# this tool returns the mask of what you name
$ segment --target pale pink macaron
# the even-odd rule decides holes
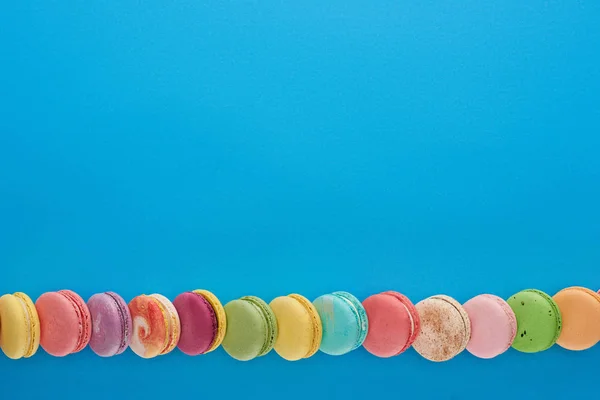
[[[517,331],[517,323],[515,315],[508,303],[501,298],[497,296],[489,294],[481,294],[467,301],[463,306],[468,313],[471,324],[471,338],[466,349],[475,356],[480,358],[487,359],[495,357],[503,353],[510,348],[515,338]]]

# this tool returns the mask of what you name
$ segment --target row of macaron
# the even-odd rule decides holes
[[[96,293],[86,303],[76,292],[65,290],[43,293],[35,303],[24,293],[7,294],[0,298],[0,346],[7,357],[14,359],[33,356],[40,345],[49,354],[60,357],[79,352],[88,345],[98,356],[107,357],[121,354],[128,348],[145,359],[169,353],[178,347],[186,355],[198,355],[210,352],[221,346],[234,359],[246,361],[265,355],[273,349],[284,359],[292,361],[310,357],[319,350],[330,355],[343,355],[361,346],[374,355],[385,358],[399,355],[412,346],[421,356],[432,361],[447,361],[465,350],[480,358],[494,358],[512,347],[520,352],[533,353],[543,351],[557,343],[568,350],[585,350],[600,341],[600,294],[582,287],[568,287],[552,297],[540,290],[530,289],[520,291],[506,300],[491,294],[481,294],[462,304],[447,295],[432,296],[415,304],[407,297],[397,291],[388,291],[373,295],[361,302],[349,292],[336,292],[318,297],[312,302],[298,293],[277,297],[268,304],[257,296],[246,296],[223,305],[214,294],[206,290],[196,290],[182,293],[172,301],[159,294],[137,296],[128,303],[115,292]]]

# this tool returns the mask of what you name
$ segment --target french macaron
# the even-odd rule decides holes
[[[40,339],[40,324],[37,311],[32,301],[25,293],[18,292],[11,295],[7,294],[0,297],[0,345],[5,355],[12,359],[28,358],[34,355],[39,347]]]
[[[435,295],[417,303],[416,308],[420,316],[421,322],[421,332],[413,344],[413,348],[423,357],[431,361],[438,362],[448,361],[463,351],[466,347],[469,341],[471,334],[471,327],[469,317],[466,311],[459,302],[451,297],[444,295]]]
[[[499,297],[491,294],[482,294],[472,298],[463,305],[468,314],[471,324],[471,337],[467,346],[467,351],[478,358],[489,359],[497,356],[503,353],[510,348],[515,338],[517,331],[517,321],[513,311],[506,301]]]
[[[180,320],[177,311],[172,303],[165,297],[159,294],[153,294],[151,295],[140,295],[131,300],[128,306],[131,314],[133,325],[133,332],[129,346],[135,354],[143,358],[151,358],[171,352],[177,345],[180,335]]]
[[[512,346],[515,350],[527,353],[534,353],[543,351],[555,344],[561,333],[562,327],[562,320],[561,313],[557,304],[550,296],[542,291],[535,289],[528,289],[519,292],[510,297],[507,301],[514,312],[517,320],[517,334]]]
[[[224,337],[226,329],[226,319],[224,309],[220,302],[214,294],[205,290],[194,290],[196,291],[185,292],[177,296],[173,302],[179,316],[181,324],[181,334],[178,344],[178,348],[185,354],[193,356],[206,353],[213,350],[219,346]]]
[[[321,342],[320,350],[325,353],[331,355],[342,355],[354,350],[362,345],[368,333],[369,324],[366,312],[363,306],[357,298],[348,292],[339,291],[323,295],[312,301],[318,313],[322,323],[323,331],[323,336]]]
[[[223,349],[233,358],[242,361],[248,361],[267,354],[273,349],[278,336],[278,327],[276,317],[269,305],[259,298],[255,296],[246,296],[239,299],[231,301],[224,306],[227,320],[227,327],[224,339],[222,344]]]
[[[92,330],[92,324],[90,312],[84,300],[77,294],[70,290],[61,290],[57,292],[48,292],[41,295],[37,300],[35,304],[40,319],[40,344],[44,350],[52,356],[61,357],[83,350],[90,341]]]
[[[395,356],[401,354],[413,344],[420,331],[420,317],[414,305],[406,296],[394,291],[387,291],[367,297],[362,303],[367,315],[369,323],[368,333],[362,346],[370,353],[376,356],[384,358]]]
[[[569,350],[583,350],[593,347],[600,339],[600,295],[592,290],[582,287],[568,287],[555,294],[553,298],[559,308],[562,320],[562,329],[560,335],[557,340],[557,344],[562,347]]]
[[[322,337],[322,325],[318,312],[312,303],[306,298],[298,294],[290,294],[290,295],[278,297],[271,301],[270,306],[276,316],[278,328],[278,336],[274,346],[276,353],[288,361],[294,361],[310,357],[316,353],[319,349]]]
[[[89,345],[93,352],[102,357],[109,357],[123,353],[129,345],[132,331],[132,318],[127,304],[123,298],[114,292],[105,292],[93,295],[88,301],[87,305],[90,312],[92,324],[92,331]]]

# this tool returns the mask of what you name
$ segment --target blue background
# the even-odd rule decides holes
[[[225,302],[250,293],[266,299],[297,291],[312,299],[331,290],[347,290],[362,298],[392,287],[416,301],[443,292],[463,302],[482,291],[505,296],[532,286],[552,294],[570,284],[599,288],[600,236],[600,105],[600,3],[592,1],[462,1],[279,1],[5,1],[0,8],[0,292],[25,291],[34,299],[45,291],[71,288],[87,299],[94,293],[111,289],[129,299],[140,293],[159,292],[171,298],[188,289],[209,288]],[[519,396],[525,398],[596,395],[600,347],[576,354],[557,347],[531,356],[512,351],[487,362],[464,353],[450,362],[434,365],[412,351],[392,359],[377,359],[361,349],[342,357],[317,356],[297,363],[286,363],[274,353],[249,363],[235,362],[222,350],[192,359],[179,352],[145,361],[131,353],[105,360],[88,350],[59,360],[41,351],[33,358],[14,362],[0,355],[3,396],[80,398],[194,396],[306,398],[392,396],[463,398]]]

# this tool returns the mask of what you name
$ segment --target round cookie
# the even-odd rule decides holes
[[[431,361],[440,362],[450,360],[465,349],[469,341],[471,333],[470,321],[467,313],[461,305],[451,297],[443,295],[436,295],[421,301],[416,306],[421,322],[421,332],[413,344],[413,348],[423,357]]]
[[[133,325],[133,331],[130,342],[130,347],[134,353],[143,358],[151,358],[161,355],[166,354],[176,346],[180,333],[180,324],[176,309],[164,296],[154,294],[152,295],[140,295],[131,300],[128,306],[131,314]]]
[[[62,357],[83,350],[89,342],[92,332],[92,326],[91,315],[86,304],[80,296],[71,290],[61,290],[57,292],[48,292],[41,295],[37,300],[35,304],[40,319],[40,345],[49,354],[58,357]]]
[[[562,320],[560,310],[554,300],[548,295],[540,290],[532,289],[528,289],[517,293],[506,300],[514,312],[517,320],[518,331],[512,346],[516,350],[527,353],[534,353],[546,350],[554,344],[560,335],[562,328]]]
[[[402,353],[414,343],[420,331],[420,317],[413,303],[405,296],[397,292],[389,291],[373,295],[364,300],[362,304],[366,311],[369,323],[369,330],[363,346],[368,352],[376,356],[384,358],[395,356]]]
[[[233,358],[242,361],[248,361],[267,354],[272,350],[277,339],[278,333],[278,329],[276,317],[270,307],[260,298],[253,296],[247,296],[234,300],[226,304],[224,308],[227,319],[227,330],[222,345],[223,349]]]
[[[471,338],[466,349],[472,354],[477,357],[487,359],[495,357],[503,353],[511,347],[517,332],[517,322],[514,313],[506,301],[497,296],[489,294],[481,294],[467,301],[463,306],[468,313],[471,324]]]
[[[557,342],[558,345],[569,350],[585,350],[595,345],[600,339],[600,295],[592,290],[582,287],[569,287],[558,292],[553,298],[559,308],[562,319],[562,330]]]
[[[4,295],[0,298],[0,346],[5,355],[12,359],[28,358],[32,356],[37,352],[40,342],[40,324],[37,311],[31,299],[25,293],[17,292],[12,295],[8,294]]]
[[[117,294],[113,292],[106,292],[93,295],[88,301],[87,305],[91,315],[92,326],[93,328],[89,345],[93,352],[102,357],[109,357],[123,353],[129,345],[130,338],[132,330],[132,322],[130,312],[126,302]]]
[[[320,350],[325,353],[331,355],[342,355],[354,350],[362,345],[368,333],[368,319],[365,309],[357,298],[348,292],[339,291],[329,294],[323,295],[314,300],[313,304],[317,311],[322,322],[323,336],[321,341]]]
[[[278,331],[278,336],[274,346],[275,351],[283,358],[289,361],[294,361],[310,357],[316,353],[319,349],[322,337],[322,325],[317,311],[310,301],[301,295],[295,294],[289,294],[291,295],[278,297],[271,301],[270,306],[274,313],[277,319]]]
[[[214,310],[210,304],[201,294],[193,292],[184,292],[176,297],[173,302],[181,321],[181,333],[178,348],[185,354],[193,356],[205,353],[211,346],[215,339],[217,332],[217,319]]]

